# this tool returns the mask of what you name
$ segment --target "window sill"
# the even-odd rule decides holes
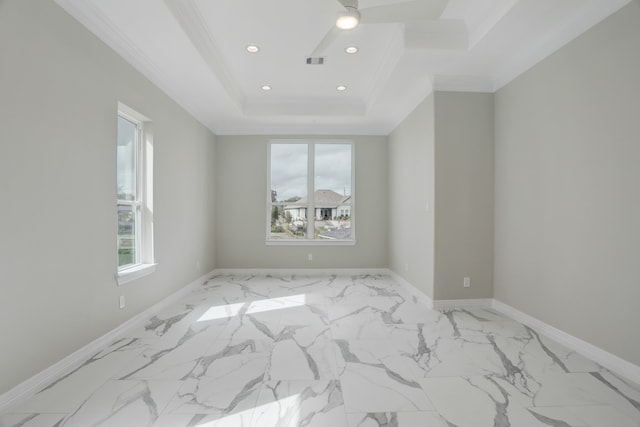
[[[301,239],[299,240],[266,240],[265,242],[267,246],[356,246],[356,240],[309,240]]]
[[[128,268],[117,273],[116,278],[118,286],[120,286],[143,277],[153,273],[156,269],[157,263],[151,264],[143,264]]]

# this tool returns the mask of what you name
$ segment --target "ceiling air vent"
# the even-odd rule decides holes
[[[309,65],[323,65],[325,62],[325,57],[307,57],[306,60],[306,64]]]

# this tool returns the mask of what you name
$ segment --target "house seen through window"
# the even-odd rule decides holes
[[[272,141],[270,145],[270,171],[267,236],[267,240],[273,242],[326,242],[330,243],[351,242],[355,240],[353,211],[354,205],[353,182],[353,144],[349,141],[297,141]]]

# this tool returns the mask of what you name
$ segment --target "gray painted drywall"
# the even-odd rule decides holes
[[[388,162],[389,166],[389,264],[391,269],[432,299],[433,298],[434,226],[434,217],[433,213],[435,196],[434,185],[434,99],[432,94],[424,100],[389,136]]]
[[[53,2],[46,0],[3,0],[0,4],[0,188],[0,394],[77,350],[215,267],[213,224],[214,212],[213,176],[214,136]],[[120,287],[115,283],[116,262],[116,117],[118,100],[152,119],[154,128],[155,214],[155,256],[159,263],[156,273]],[[126,309],[118,309],[119,295],[126,296]]]
[[[435,265],[434,300],[489,298],[493,297],[493,171],[494,114],[493,94],[481,93],[466,93],[436,92],[434,104],[435,122]],[[470,288],[463,288],[464,277],[470,277]]]
[[[216,197],[218,209],[216,217],[217,254],[216,265],[220,268],[386,268],[388,256],[387,227],[387,137],[347,136],[325,137],[307,136],[313,139],[349,139],[355,142],[355,222],[357,242],[355,246],[269,246],[265,244],[266,231],[267,159],[269,139],[306,138],[302,137],[252,136],[218,136],[216,143]],[[313,260],[308,262],[308,253],[313,253]]]
[[[634,2],[596,26],[496,93],[495,192],[495,298],[551,325],[613,353],[640,366],[640,341],[638,332],[640,291],[640,166],[640,8]]]

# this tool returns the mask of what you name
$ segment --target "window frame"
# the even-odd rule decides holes
[[[350,139],[320,139],[300,138],[298,139],[273,139],[268,142],[267,157],[266,220],[265,227],[266,233],[265,244],[269,246],[351,246],[356,245],[356,223],[355,216],[356,210],[355,171],[356,143]],[[314,238],[315,228],[315,201],[313,196],[315,192],[315,145],[339,144],[351,146],[351,216],[351,239],[334,240],[318,239]],[[307,144],[307,150],[307,236],[303,239],[271,239],[271,213],[272,209],[271,192],[271,147],[275,144]]]
[[[154,258],[153,227],[153,136],[151,122],[148,118],[122,103],[118,103],[117,118],[126,120],[136,125],[136,145],[135,149],[136,157],[135,163],[136,195],[135,200],[125,200],[119,199],[116,191],[116,223],[118,228],[118,209],[120,205],[132,206],[136,216],[135,235],[135,244],[136,258],[134,263],[121,266],[119,264],[119,240],[118,230],[116,234],[116,281],[119,286],[145,276],[154,272],[157,264]]]

